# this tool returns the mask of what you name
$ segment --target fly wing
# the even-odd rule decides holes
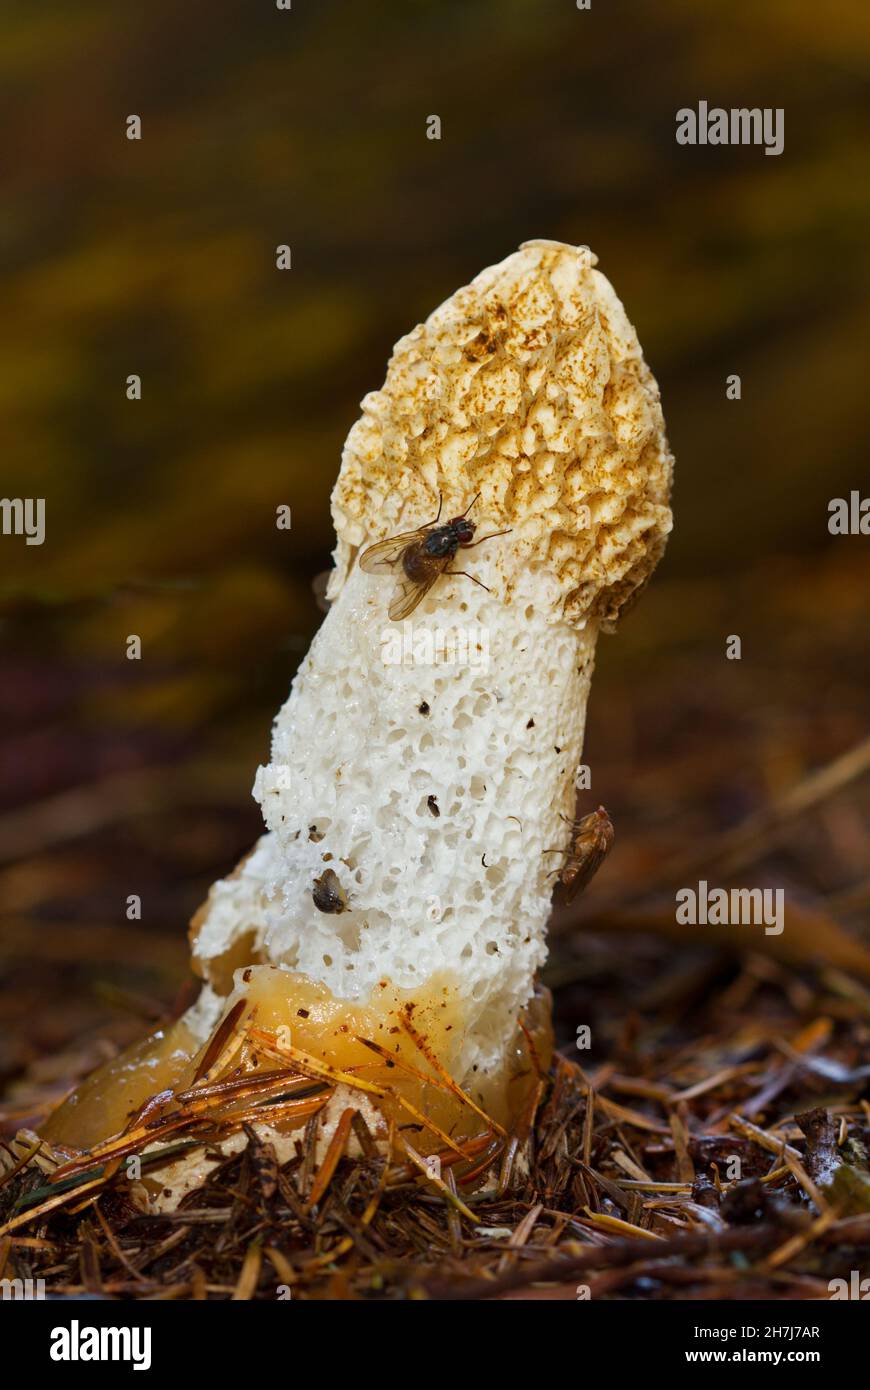
[[[389,606],[388,615],[390,620],[396,622],[408,617],[439,577],[449,562],[449,557],[444,557],[443,561],[433,561],[428,575],[420,580],[412,580],[404,576],[397,585]]]
[[[570,895],[568,900],[572,901],[579,892],[586,888],[601,866],[608,852],[607,848],[600,844],[596,844],[581,853],[579,857],[580,861],[569,888]]]
[[[573,851],[574,862],[572,875],[566,886],[565,900],[569,903],[588,885],[609,853],[614,841],[614,835],[612,823],[603,808],[586,817],[580,823]]]
[[[425,536],[430,528],[424,527],[416,530],[389,537],[366,548],[359,557],[360,568],[366,572],[378,574],[392,571],[399,565],[406,550]]]

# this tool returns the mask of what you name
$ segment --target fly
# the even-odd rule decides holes
[[[508,534],[508,529],[492,533],[473,541],[477,525],[466,517],[478,498],[479,492],[463,514],[439,525],[442,506],[441,498],[435,521],[415,530],[387,538],[367,548],[360,556],[359,563],[364,572],[376,574],[391,573],[398,574],[399,581],[388,610],[390,621],[399,621],[409,616],[438,579],[445,574],[464,575],[488,591],[487,586],[466,571],[448,568],[460,548],[471,548],[497,536]]]
[[[544,853],[565,853],[565,861],[561,869],[555,871],[562,890],[562,901],[568,905],[589,884],[611,849],[614,841],[614,830],[609,815],[600,805],[597,810],[571,823],[572,831],[571,840],[567,851],[545,849]]]

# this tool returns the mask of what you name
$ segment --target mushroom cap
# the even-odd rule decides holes
[[[589,249],[539,239],[528,243],[458,291],[394,347],[383,388],[364,397],[361,416],[348,435],[331,503],[338,542],[329,596],[340,590],[359,547],[433,521],[442,501],[441,520],[460,515],[479,492],[472,514],[479,534],[510,527],[511,534],[475,552],[475,568],[486,555],[486,582],[505,603],[524,590],[529,572],[541,577],[548,591],[552,620],[612,629],[621,610],[644,586],[662,555],[672,523],[669,499],[673,467],[657,387],[622,305]]]

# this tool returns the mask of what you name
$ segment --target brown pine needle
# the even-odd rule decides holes
[[[316,1175],[306,1204],[309,1209],[318,1205],[329,1186],[339,1161],[343,1154],[351,1132],[353,1116],[356,1112],[351,1106],[343,1111],[330,1141],[322,1164]]]
[[[294,1083],[308,1088],[311,1079],[283,1069],[276,1073],[262,1073],[209,1087],[189,1089],[175,1097],[176,1102],[184,1097],[183,1108],[164,1115],[161,1119],[129,1129],[94,1146],[90,1151],[64,1163],[50,1177],[49,1181],[58,1182],[105,1164],[104,1179],[109,1179],[125,1157],[142,1151],[178,1132],[194,1127],[196,1123],[211,1119],[225,1122],[229,1132],[238,1129],[245,1120],[307,1115],[321,1107],[327,1097],[318,1098],[313,1105],[307,1097],[270,1107],[263,1104],[261,1093],[272,1091],[283,1093],[294,1088]],[[259,1104],[254,1110],[226,1111],[226,1100],[241,1100],[250,1095],[258,1096]]]
[[[408,1009],[404,1008],[400,1013],[400,1022],[419,1050],[454,1095],[473,1110],[484,1121],[488,1128],[507,1138],[506,1132],[502,1126],[494,1120],[464,1092],[451,1076],[440,1060],[412,1024]]]
[[[356,1040],[383,1058],[389,1068],[395,1067],[425,1084],[430,1085],[447,1094],[455,1094],[453,1087],[448,1085],[440,1076],[434,1076],[430,1073],[425,1073],[401,1056],[392,1054],[385,1048],[376,1042],[357,1035]]]
[[[639,1237],[654,1241],[662,1240],[661,1236],[656,1233],[613,1216],[593,1212],[588,1206],[584,1208],[586,1220],[599,1229],[606,1230],[619,1235],[635,1238]]]
[[[416,1121],[427,1129],[458,1155],[461,1159],[466,1160],[468,1156],[467,1152],[433,1121],[407,1099],[398,1092],[393,1090],[392,1094],[397,1101]]]
[[[194,1084],[207,1078],[214,1068],[215,1071],[220,1058],[237,1035],[235,1029],[246,1008],[246,1001],[242,998],[233,1007],[222,1021],[209,1042],[194,1075]]]
[[[444,1093],[452,1095],[467,1105],[476,1113],[491,1123],[481,1110],[474,1106],[465,1093],[450,1079],[446,1080],[440,1075],[432,1076],[415,1067],[403,1058],[393,1055],[376,1042],[357,1036],[359,1042],[382,1057],[388,1065],[396,1067],[427,1085],[432,1085]],[[429,1119],[395,1088],[391,1088],[391,1092],[399,1103],[421,1123],[463,1158],[468,1157],[467,1153],[460,1147],[442,1130]]]
[[[638,1129],[659,1133],[669,1133],[669,1126],[651,1120],[640,1112],[620,1105],[604,1097],[598,1092],[594,1092],[594,1102],[611,1118]]]
[[[279,1059],[290,1058],[295,1062],[300,1071],[317,1078],[327,1080],[336,1085],[340,1084],[384,1098],[388,1092],[383,1087],[347,1072],[343,1071],[288,1044],[278,1043],[277,1038],[259,1029],[253,1029],[252,1034],[261,1044],[263,1051]]]
[[[502,1154],[507,1141],[496,1135],[488,1135],[482,1137],[486,1144],[486,1148],[479,1158],[460,1174],[459,1181],[466,1186],[479,1180],[484,1174]]]
[[[777,1138],[736,1113],[732,1113],[728,1118],[729,1126],[767,1151],[777,1156],[789,1156],[800,1161],[801,1155],[794,1147]]]
[[[400,1135],[399,1140],[415,1167],[419,1169],[427,1181],[437,1188],[452,1206],[474,1224],[477,1219],[474,1214],[461,1199],[448,1186],[441,1178],[436,1176],[424,1158],[415,1150],[404,1136]]]
[[[143,1128],[162,1110],[173,1100],[174,1093],[170,1088],[148,1097],[130,1117],[120,1134],[125,1135],[135,1129]]]
[[[623,1183],[623,1186],[635,1185],[639,1187],[644,1187],[648,1189],[655,1186],[649,1176],[623,1149],[616,1149],[612,1156],[613,1162],[634,1179],[634,1184]],[[667,1185],[680,1189],[691,1188],[691,1180],[684,1183]]]
[[[818,1211],[823,1214],[831,1211],[829,1203],[807,1172],[802,1162],[788,1153],[785,1153],[785,1164],[798,1183],[815,1204]]]
[[[232,1297],[232,1301],[247,1301],[252,1298],[256,1290],[262,1265],[262,1247],[259,1239],[255,1239],[248,1247]]]
[[[506,1143],[499,1175],[498,1192],[500,1196],[506,1192],[510,1185],[514,1164],[521,1145],[527,1141],[546,1083],[540,1079],[528,1094],[518,1121]]]
[[[233,1132],[247,1124],[261,1122],[274,1126],[284,1120],[302,1120],[317,1114],[325,1105],[333,1093],[331,1089],[325,1088],[323,1092],[313,1097],[305,1097],[285,1104],[277,1103],[266,1106],[260,1105],[243,1112],[239,1112],[233,1115],[231,1124],[227,1125],[227,1133]]]
[[[34,1143],[18,1158],[14,1164],[7,1172],[0,1174],[0,1188],[10,1181],[34,1159],[40,1151],[44,1142],[40,1139],[36,1139]]]
[[[263,1252],[272,1264],[281,1283],[290,1286],[294,1285],[298,1279],[297,1272],[283,1253],[273,1246],[266,1246]]]
[[[827,1231],[836,1220],[836,1213],[829,1208],[812,1223],[806,1231],[797,1234],[773,1251],[764,1262],[767,1268],[774,1269],[787,1262],[808,1245],[818,1236]]]
[[[223,1081],[217,1081],[207,1086],[201,1086],[177,1092],[174,1099],[182,1105],[200,1100],[206,1097],[211,1098],[232,1099],[238,1096],[246,1096],[257,1092],[283,1089],[290,1091],[309,1085],[309,1079],[299,1076],[298,1072],[290,1068],[286,1068],[266,1072],[252,1073],[242,1077]]]
[[[0,1227],[0,1238],[23,1225],[28,1224],[70,1201],[73,1196],[77,1197],[84,1191],[98,1188],[103,1185],[104,1180],[102,1176],[74,1188],[71,1192],[65,1192],[47,1200],[37,1206],[28,1208],[23,1212],[13,1217]]]
[[[535,1045],[534,1040],[523,1016],[521,1014],[517,1022],[524,1036],[529,1055],[538,1078],[542,1079],[546,1077],[546,1073],[542,1067],[537,1049]]]
[[[133,1278],[142,1283],[146,1282],[143,1276],[130,1261],[121,1248],[114,1233],[101,1209],[98,1203],[95,1207],[95,1213],[109,1245],[119,1262],[126,1268]]]

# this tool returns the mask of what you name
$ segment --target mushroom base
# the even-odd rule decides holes
[[[399,1151],[403,1135],[423,1155],[486,1132],[487,1120],[508,1130],[526,1110],[530,1094],[551,1063],[553,1047],[549,992],[540,989],[530,1001],[500,1068],[461,1090],[449,1080],[452,1060],[459,1054],[464,1024],[455,989],[447,978],[432,980],[423,990],[399,990],[384,979],[364,1003],[338,999],[323,985],[270,964],[241,969],[220,1021],[208,1038],[198,1037],[185,1016],[141,1041],[98,1069],[60,1106],[44,1127],[44,1137],[56,1148],[84,1153],[133,1127],[144,1106],[157,1122],[182,1104],[178,1097],[194,1088],[247,1078],[286,1068],[323,1085],[322,1106],[327,1107],[338,1086],[350,1106],[357,1095],[367,1115],[377,1116],[376,1140]],[[252,1119],[250,1095],[208,1114],[230,1133]],[[301,1118],[264,1103],[261,1121],[277,1134],[291,1135],[305,1124],[313,1109]]]

